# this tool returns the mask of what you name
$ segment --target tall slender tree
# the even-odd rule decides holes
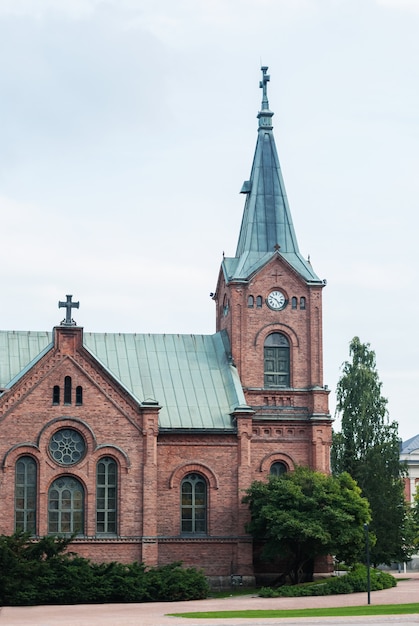
[[[351,360],[344,363],[342,367],[342,374],[337,387],[337,415],[341,417],[341,432],[334,433],[331,460],[333,473],[337,475],[345,471],[353,477],[370,503],[372,514],[370,529],[376,535],[376,543],[371,549],[371,557],[374,564],[397,562],[405,560],[409,557],[411,547],[406,544],[407,503],[405,502],[403,477],[406,473],[405,465],[400,462],[400,444],[397,421],[390,422],[387,409],[387,400],[382,395],[382,385],[377,371],[375,354],[368,343],[364,344],[355,336],[350,343],[350,352]]]

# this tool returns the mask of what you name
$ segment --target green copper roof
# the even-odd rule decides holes
[[[0,390],[12,386],[14,382],[35,364],[48,350],[52,348],[52,333],[46,332],[14,331],[0,331]]]
[[[140,403],[152,399],[162,406],[159,416],[159,427],[164,428],[233,430],[231,414],[236,407],[246,404],[236,368],[231,365],[229,344],[227,334],[222,332],[211,335],[162,335],[140,334],[84,333],[83,339],[85,347],[100,363]],[[22,332],[0,331],[0,389],[9,387],[52,347],[52,334],[44,332]]]
[[[267,95],[267,83],[271,78],[266,74],[268,67],[262,67],[263,78],[259,86],[263,89],[262,108],[258,114],[259,124],[257,141],[250,179],[244,183],[241,192],[247,194],[237,248],[235,257],[224,259],[224,271],[228,280],[246,280],[271,259],[273,255],[280,254],[307,282],[321,282],[312,269],[311,265],[300,254],[289,207],[274,139],[272,121],[273,114],[270,110]]]

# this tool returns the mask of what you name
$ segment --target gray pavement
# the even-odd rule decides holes
[[[89,605],[19,607],[0,607],[0,626],[181,626],[271,626],[275,625],[288,626],[298,624],[306,626],[323,624],[327,626],[369,626],[373,624],[419,624],[419,615],[383,616],[345,618],[302,618],[286,619],[282,618],[212,619],[202,619],[171,617],[168,613],[226,610],[307,608],[341,606],[367,606],[367,593],[322,597],[288,598],[267,599],[251,596],[234,597],[185,602],[161,603]],[[401,604],[419,602],[419,572],[407,572],[408,580],[404,580],[404,575],[395,574],[400,580],[397,587],[371,593],[371,604]]]

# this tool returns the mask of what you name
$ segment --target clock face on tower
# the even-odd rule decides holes
[[[286,299],[284,295],[281,291],[277,290],[275,290],[270,293],[267,298],[267,303],[270,308],[276,310],[280,310],[284,308],[286,304]]]

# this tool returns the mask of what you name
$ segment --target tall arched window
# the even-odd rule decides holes
[[[117,466],[115,461],[109,457],[104,457],[98,462],[97,467],[96,505],[96,530],[97,534],[116,534],[117,530]]]
[[[15,527],[16,531],[30,532],[32,534],[36,534],[36,508],[37,468],[35,460],[31,457],[27,456],[19,459],[16,464],[15,471]]]
[[[265,387],[290,387],[290,351],[288,339],[281,333],[272,333],[266,338],[264,348],[264,383]]]
[[[55,480],[50,487],[48,497],[48,534],[71,534],[73,533],[84,534],[84,490],[82,485],[76,478],[69,476],[62,476]]]
[[[71,404],[72,398],[71,400],[72,390],[72,381],[70,376],[66,376],[64,379],[64,404]]]
[[[188,533],[203,534],[207,532],[207,486],[203,477],[196,473],[191,473],[184,478],[181,484],[181,533]]]

